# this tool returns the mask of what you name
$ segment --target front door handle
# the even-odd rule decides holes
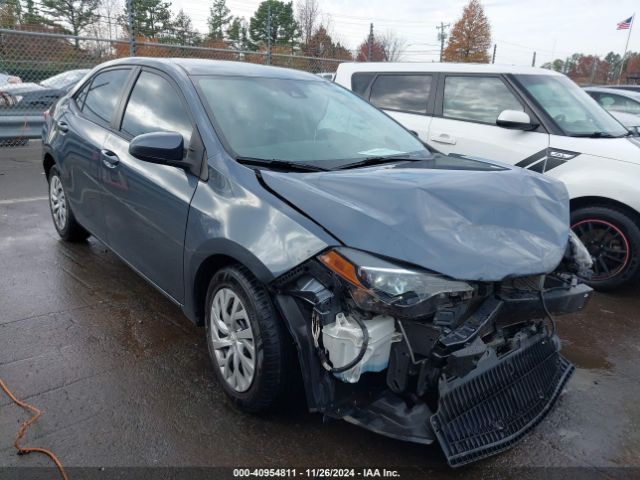
[[[438,133],[440,134],[435,134],[430,136],[430,140],[434,141],[435,142],[454,145],[456,144],[456,138],[453,136],[449,134],[445,133]]]
[[[113,152],[109,150],[103,149],[101,151],[101,155],[102,163],[108,168],[114,169],[119,163],[119,159],[117,155]]]
[[[57,122],[57,126],[60,131],[64,133],[66,133],[69,131],[69,127],[67,123],[61,120]]]

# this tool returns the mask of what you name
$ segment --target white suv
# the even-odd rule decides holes
[[[473,64],[423,63],[343,63],[338,67],[335,82],[349,88],[385,111],[408,129],[414,131],[433,151],[498,160],[550,175],[563,181],[571,194],[571,226],[589,250],[594,260],[594,274],[590,283],[596,288],[610,289],[640,278],[640,142],[571,80],[559,73],[543,69]]]

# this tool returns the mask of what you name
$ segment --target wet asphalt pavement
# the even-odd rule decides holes
[[[0,150],[0,376],[18,397],[44,410],[44,415],[27,433],[26,444],[53,449],[67,467],[92,467],[84,472],[114,467],[214,466],[237,467],[371,467],[404,468],[407,475],[430,473],[435,476],[504,478],[547,477],[572,473],[593,478],[639,478],[640,470],[640,285],[612,294],[596,294],[585,312],[558,320],[564,353],[578,368],[552,413],[524,441],[508,452],[463,469],[449,471],[438,446],[422,446],[388,439],[339,421],[324,422],[320,415],[307,413],[303,405],[293,403],[283,412],[260,417],[239,413],[226,402],[211,367],[202,330],[194,325],[173,305],[93,238],[81,245],[60,242],[53,227],[46,199],[46,182],[41,169],[39,143],[26,147]],[[0,480],[4,467],[50,466],[45,456],[17,456],[13,447],[14,435],[27,415],[0,392]],[[523,467],[581,467],[577,470]],[[15,476],[28,471],[4,469]],[[43,478],[56,478],[51,469]]]

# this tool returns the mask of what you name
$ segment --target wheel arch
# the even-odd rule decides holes
[[[640,226],[640,213],[631,207],[622,202],[610,198],[598,196],[584,196],[582,197],[574,198],[570,200],[570,208],[572,212],[580,208],[600,206],[612,208],[619,210],[627,214],[636,223]]]
[[[209,283],[214,274],[221,269],[231,265],[239,265],[244,267],[262,283],[268,285],[275,277],[259,259],[239,245],[223,241],[222,243],[216,242],[216,248],[209,248],[204,251],[208,252],[193,255],[191,263],[192,267],[186,276],[184,312],[196,324],[202,326],[204,322],[204,317],[206,294]]]
[[[56,163],[56,162],[51,152],[47,151],[45,151],[43,158],[43,167],[46,178],[48,180],[51,169]]]

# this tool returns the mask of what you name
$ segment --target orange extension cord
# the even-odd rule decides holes
[[[42,448],[20,447],[19,442],[23,437],[27,429],[41,417],[42,413],[39,409],[34,406],[18,400],[1,379],[0,380],[0,387],[14,403],[20,407],[33,413],[33,416],[23,422],[15,438],[14,446],[18,452],[18,455],[25,455],[34,452],[43,454],[49,457],[55,464],[63,480],[68,480],[68,477],[61,462],[54,453],[46,449]]]

